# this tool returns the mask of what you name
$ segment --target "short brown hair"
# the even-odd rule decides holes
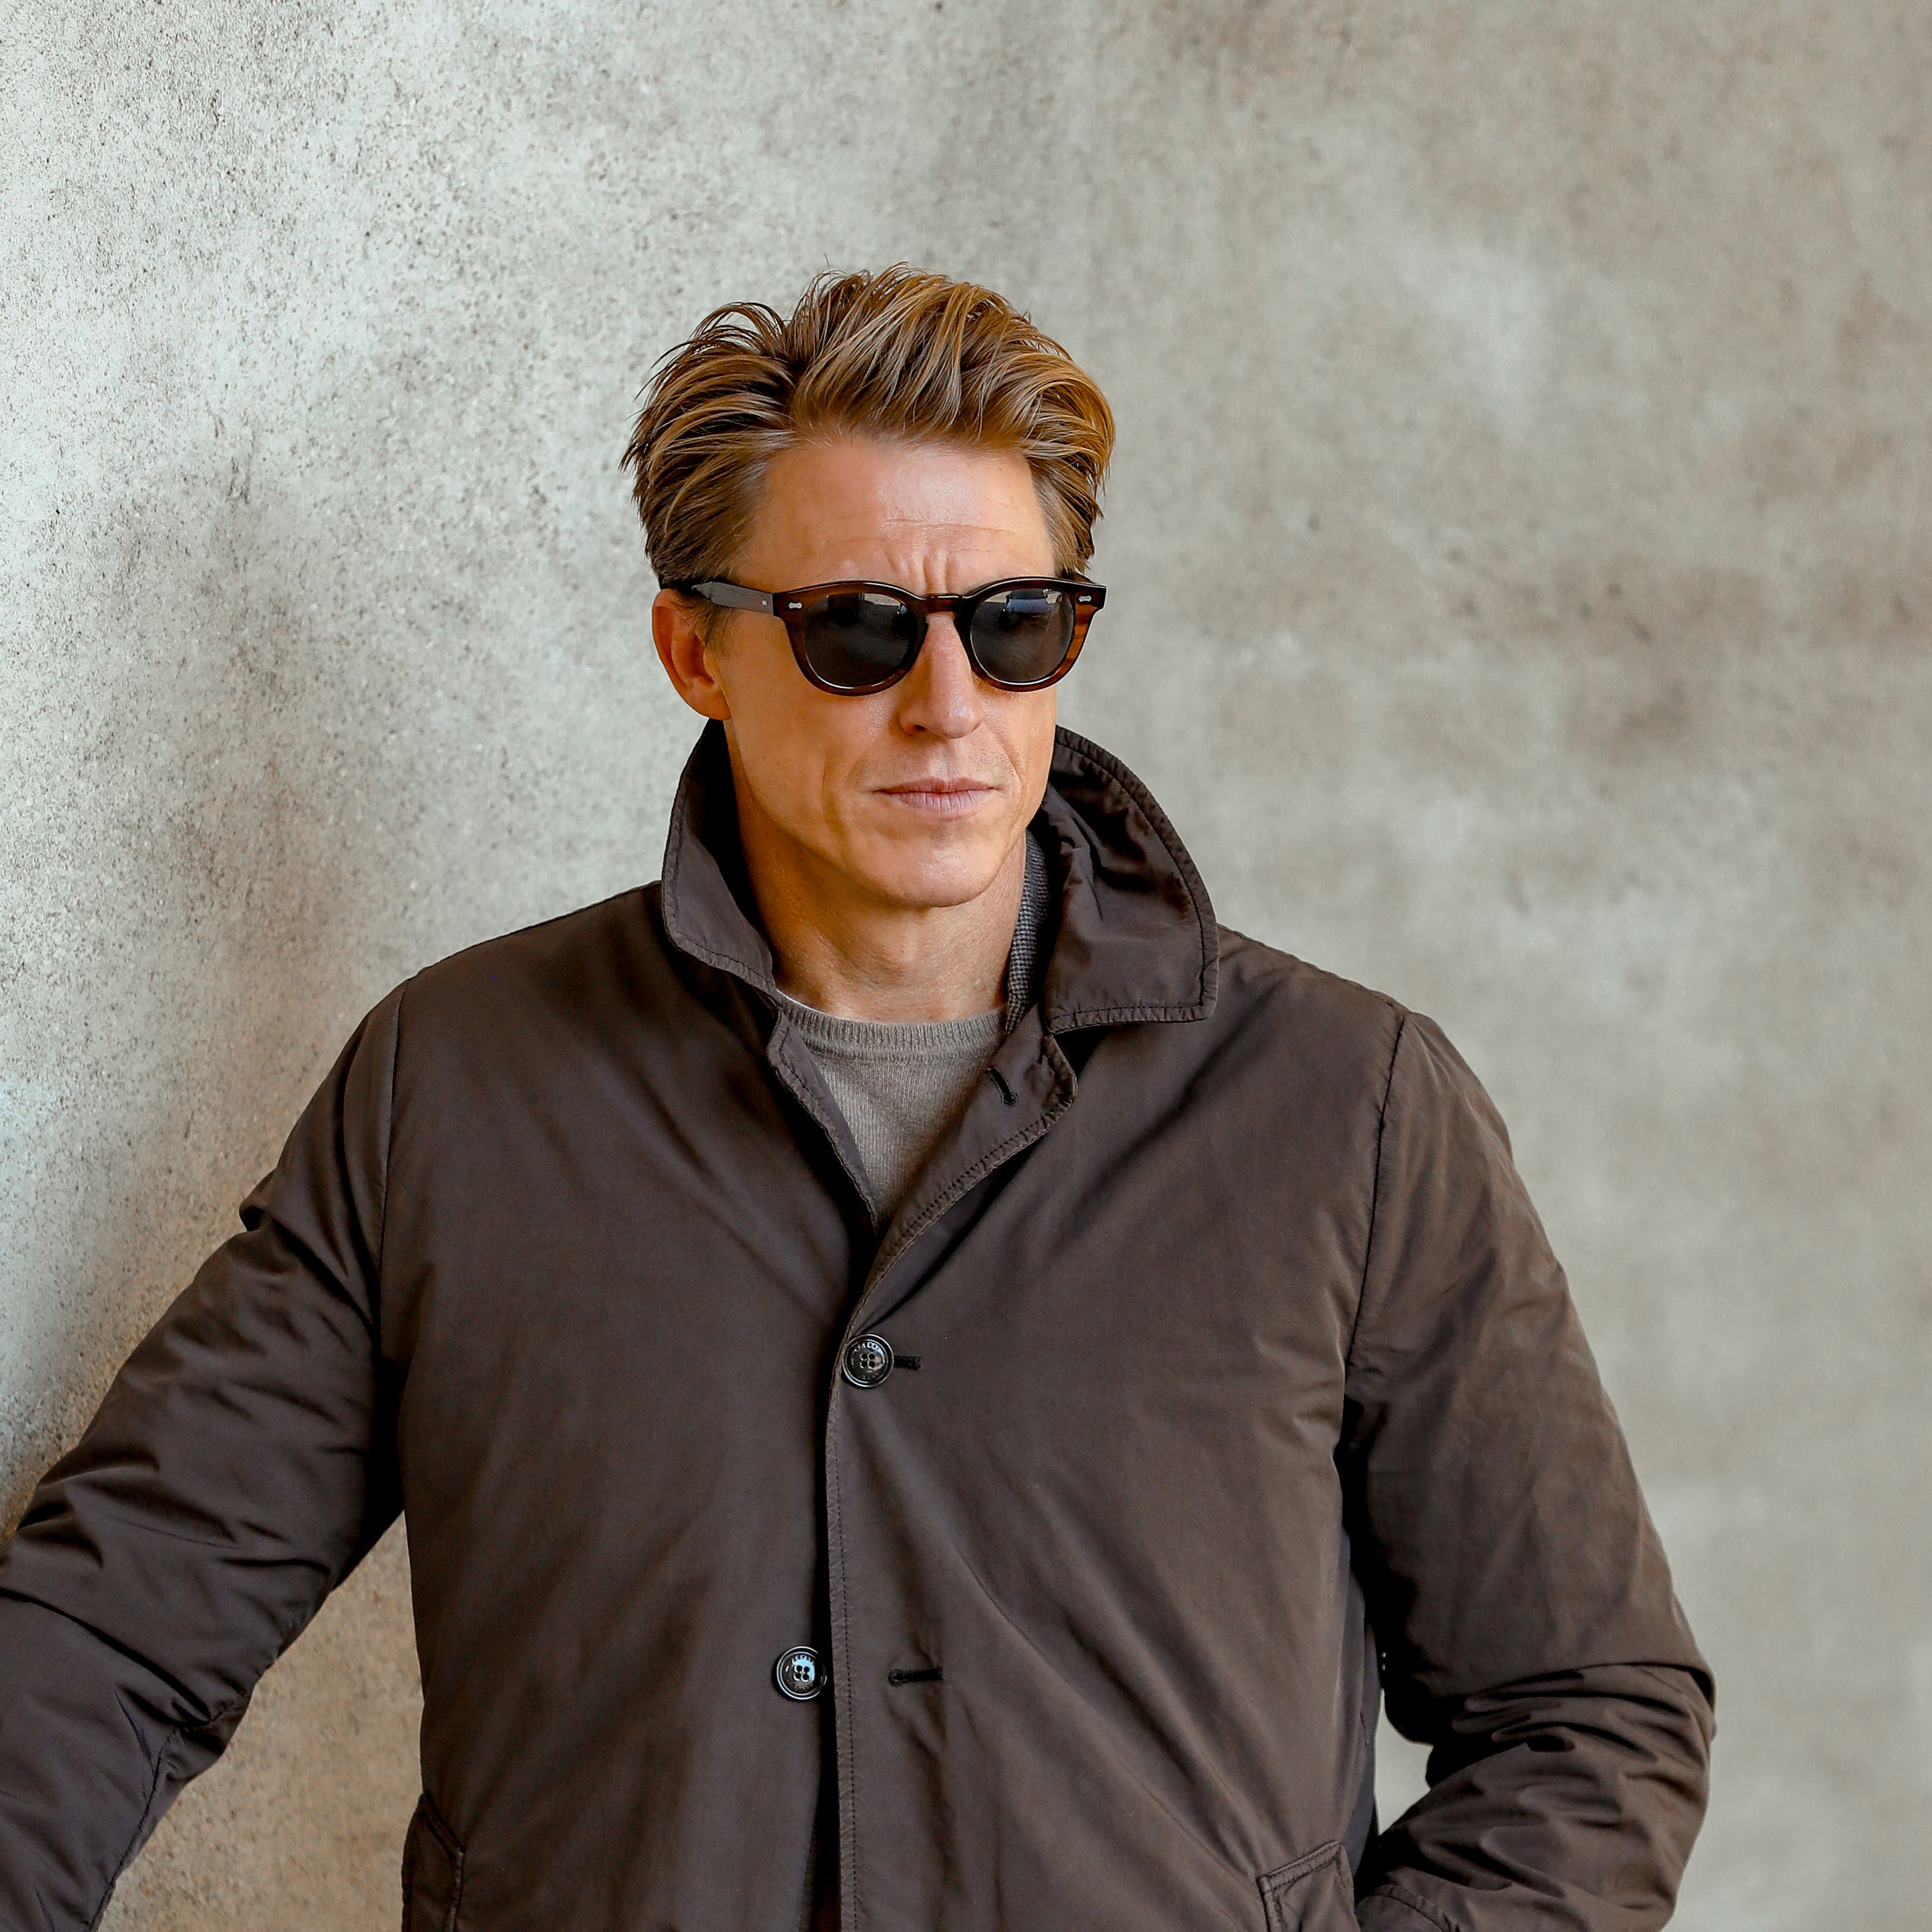
[[[674,586],[728,574],[755,509],[766,464],[782,450],[812,439],[860,435],[1010,449],[1025,457],[1041,502],[1060,571],[1084,568],[1114,434],[1112,413],[1099,388],[1062,348],[994,291],[902,264],[875,272],[824,272],[810,283],[788,318],[762,303],[734,303],[717,309],[654,368],[626,454],[652,566],[661,584]]]

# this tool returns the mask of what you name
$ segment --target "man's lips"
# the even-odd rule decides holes
[[[998,788],[969,778],[934,778],[915,779],[878,788],[880,794],[912,809],[938,817],[957,817],[971,812],[982,802],[996,795]]]

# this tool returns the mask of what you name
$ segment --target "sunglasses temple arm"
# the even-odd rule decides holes
[[[761,592],[714,579],[694,584],[691,587],[695,592],[715,604],[769,614],[774,614],[773,593]]]

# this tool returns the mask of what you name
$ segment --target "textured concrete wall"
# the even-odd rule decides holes
[[[356,1016],[404,973],[454,946],[654,876],[669,790],[692,732],[650,656],[646,566],[614,464],[647,364],[716,300],[789,298],[814,267],[907,257],[991,280],[1064,337],[1109,388],[1124,433],[1098,566],[1113,595],[1064,710],[1140,768],[1169,805],[1229,920],[1436,1013],[1493,1087],[1576,1288],[1722,1689],[1716,1802],[1679,1922],[1706,1931],[1922,1924],[1916,1840],[1932,1789],[1927,1074],[1932,368],[1932,13],[1921,0],[1593,0],[1460,8],[1380,1],[611,4],[1,4],[0,400],[0,1460],[14,1508],[231,1216]],[[392,1538],[271,1675],[227,1759],[183,1798],[116,1898],[113,1930],[393,1925],[398,1846],[416,1786],[406,1571]]]

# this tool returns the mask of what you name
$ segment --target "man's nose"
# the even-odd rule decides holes
[[[985,716],[984,694],[974,674],[953,618],[950,614],[935,614],[928,619],[927,632],[915,666],[899,686],[898,722],[905,730],[928,731],[946,738],[962,737],[976,730]]]

